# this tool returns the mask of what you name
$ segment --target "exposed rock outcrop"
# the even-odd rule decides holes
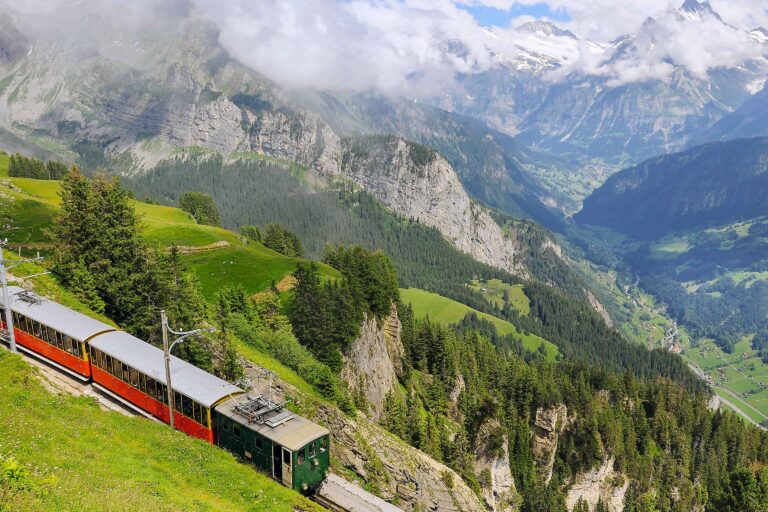
[[[374,421],[378,421],[384,411],[384,405],[387,395],[397,386],[398,378],[403,372],[402,362],[404,350],[401,340],[401,325],[394,304],[390,314],[380,326],[375,317],[366,318],[362,325],[359,337],[351,345],[345,356],[341,376],[348,384],[353,394],[360,394],[364,396],[369,406],[368,414]]]
[[[508,441],[507,436],[503,434],[502,425],[496,420],[488,420],[479,429],[476,440],[475,453],[475,467],[477,475],[482,487],[482,495],[489,509],[499,512],[508,512],[514,510],[517,502],[517,496],[514,482],[509,462]]]
[[[556,453],[560,435],[565,427],[567,420],[567,407],[563,404],[556,407],[546,409],[542,408],[537,408],[533,429],[533,453],[538,473],[544,483],[548,484],[551,479],[553,470]]]
[[[610,315],[608,311],[605,307],[594,294],[591,290],[587,290],[587,297],[592,308],[599,313],[602,318],[606,324],[610,327],[614,326]]]
[[[334,407],[316,403],[303,413],[313,420],[325,426],[331,431],[334,463],[347,469],[364,482],[379,496],[388,501],[396,501],[398,506],[408,511],[483,512],[486,508],[478,497],[454,471],[420,451],[409,446],[367,418],[361,417],[353,420]],[[288,393],[298,404],[308,400],[300,390],[279,379],[269,380],[263,378],[263,371],[259,368],[248,368],[247,372],[262,393],[270,392],[275,399],[282,399]]]
[[[515,263],[515,242],[508,238],[486,210],[470,199],[456,173],[447,160],[433,150],[397,138],[376,137],[365,139],[345,140],[340,165],[340,172],[372,194],[393,210],[405,216],[437,229],[455,246],[480,261],[517,274],[524,274],[524,267]]]
[[[610,458],[604,461],[602,465],[587,472],[577,475],[573,484],[568,491],[566,502],[568,510],[572,510],[580,499],[589,504],[590,510],[594,510],[600,500],[607,508],[608,512],[623,512],[625,504],[625,497],[630,481],[623,475],[614,470],[614,459]]]

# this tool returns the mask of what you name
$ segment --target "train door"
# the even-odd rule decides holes
[[[273,453],[272,460],[273,478],[279,481],[282,481],[282,447],[277,444],[273,444]]]
[[[286,448],[282,447],[282,483],[288,487],[292,487],[292,452]]]

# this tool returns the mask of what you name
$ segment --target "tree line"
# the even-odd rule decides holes
[[[300,263],[295,273],[296,283],[289,312],[289,316],[296,338],[313,353],[316,358],[338,372],[342,365],[342,354],[357,337],[364,319],[373,318],[380,321],[387,317],[399,296],[396,274],[389,259],[379,251],[368,251],[358,246],[348,248],[340,246],[327,248],[325,261],[342,273],[341,281],[320,282],[317,263]]]
[[[63,178],[68,171],[66,164],[52,160],[47,162],[42,161],[34,158],[26,157],[18,153],[10,156],[9,161],[8,175],[11,177],[16,177],[49,180],[59,180]]]
[[[259,226],[247,225],[241,226],[240,231],[242,235],[251,240],[256,241],[273,250],[289,257],[303,257],[304,251],[300,240],[298,236],[277,223],[272,223],[260,228]]]

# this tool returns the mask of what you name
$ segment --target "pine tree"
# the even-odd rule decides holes
[[[299,341],[308,348],[319,360],[337,362],[335,357],[330,353],[338,350],[330,344],[328,337],[328,305],[326,301],[326,295],[321,288],[317,264],[312,262],[307,264],[300,262],[294,274],[297,280],[294,290],[294,299],[290,317],[294,333]]]
[[[581,498],[579,498],[579,499],[576,503],[572,511],[573,512],[590,512],[590,509],[588,503]]]
[[[179,207],[184,211],[190,213],[199,224],[219,227],[221,224],[219,211],[213,199],[207,194],[199,192],[184,192],[179,199]]]
[[[91,310],[97,313],[104,313],[105,304],[98,293],[95,277],[89,272],[81,259],[68,267],[70,288],[73,294],[77,297]]]

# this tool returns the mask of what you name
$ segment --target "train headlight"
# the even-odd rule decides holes
[[[302,489],[303,491],[307,491],[308,489],[308,485],[306,482],[302,484]]]

